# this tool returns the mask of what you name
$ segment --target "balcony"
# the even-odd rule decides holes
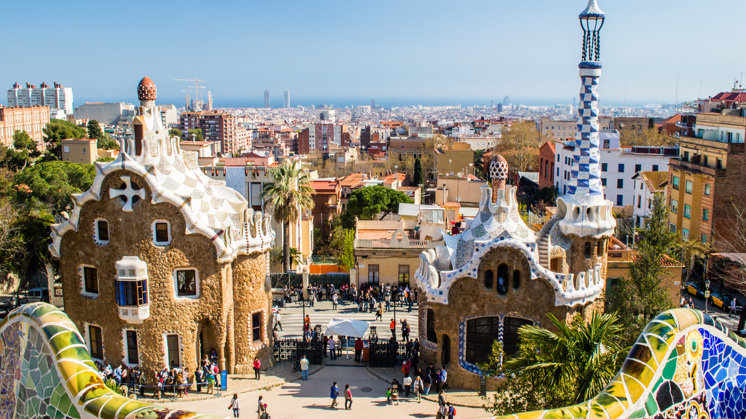
[[[706,174],[714,177],[719,176],[725,176],[725,169],[717,169],[676,159],[670,159],[669,162],[669,166],[675,170],[690,172],[696,172]]]
[[[356,239],[354,243],[354,248],[359,249],[433,249],[439,245],[443,244],[442,240],[437,241],[429,240],[417,240],[406,238],[399,239],[393,238],[395,239]]]
[[[147,264],[135,256],[126,256],[115,263],[116,271],[117,275],[115,279],[116,302],[120,319],[132,324],[140,324],[150,316],[149,306],[148,277],[147,270]]]

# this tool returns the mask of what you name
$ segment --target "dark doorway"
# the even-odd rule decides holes
[[[179,346],[179,336],[174,334],[172,335],[167,335],[167,359],[169,367],[173,368],[176,367],[181,367],[180,353]]]
[[[450,339],[448,335],[444,334],[443,333],[442,338],[441,362],[442,367],[446,367],[450,361],[450,350],[451,352],[450,343]]]

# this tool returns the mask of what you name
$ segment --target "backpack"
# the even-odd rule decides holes
[[[450,415],[455,416],[456,414],[456,410],[454,406],[452,404],[450,408],[450,413],[449,413]]]

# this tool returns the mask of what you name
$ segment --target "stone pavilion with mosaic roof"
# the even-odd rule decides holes
[[[274,241],[268,217],[253,211],[242,196],[221,182],[208,178],[197,168],[197,154],[181,150],[178,138],[170,138],[161,120],[159,107],[155,105],[157,86],[146,76],[137,88],[140,103],[133,124],[134,137],[123,142],[118,159],[108,163],[96,163],[97,174],[90,190],[74,196],[74,207],[69,217],[52,226],[51,254],[60,262],[65,311],[81,332],[93,358],[113,366],[122,363],[152,371],[166,366],[187,368],[193,374],[202,359],[214,353],[220,368],[233,373],[249,373],[256,356],[268,367],[271,363],[271,345],[267,325],[271,320],[270,291],[267,279],[268,252]]]
[[[558,198],[556,215],[537,233],[525,224],[519,213],[515,187],[506,185],[508,167],[505,159],[498,155],[488,164],[492,181],[491,188],[484,185],[478,213],[461,234],[445,236],[445,245],[423,252],[416,278],[421,289],[419,319],[419,329],[423,362],[447,368],[449,386],[475,389],[479,387],[480,371],[476,364],[487,361],[494,340],[502,342],[506,356],[515,355],[519,349],[518,330],[523,325],[551,326],[546,314],[552,314],[562,321],[578,314],[586,319],[603,308],[603,291],[605,287],[608,243],[616,225],[612,212],[612,203],[604,198],[600,177],[598,80],[601,74],[599,58],[599,32],[605,17],[595,0],[590,0],[587,8],[579,15],[584,32],[583,60],[579,66],[582,84],[570,188],[567,194]]]

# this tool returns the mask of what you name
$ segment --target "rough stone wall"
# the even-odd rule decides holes
[[[421,310],[433,309],[435,316],[435,328],[438,338],[438,349],[434,352],[423,347],[422,360],[425,365],[432,362],[436,367],[441,367],[443,333],[450,337],[450,363],[446,366],[450,386],[476,390],[479,386],[479,376],[460,367],[458,363],[459,345],[459,323],[467,318],[487,316],[510,315],[532,320],[538,324],[553,331],[553,327],[545,315],[552,312],[558,319],[565,319],[569,313],[576,311],[563,306],[556,307],[554,289],[545,279],[530,279],[530,269],[525,256],[516,250],[498,247],[484,256],[479,268],[479,279],[463,278],[454,283],[450,288],[448,305],[421,302]],[[502,262],[509,266],[508,291],[504,296],[497,293],[497,269]],[[512,273],[516,268],[522,271],[520,288],[512,289]],[[495,273],[492,288],[488,289],[484,281],[484,272],[489,268]],[[420,327],[427,327],[422,323]]]
[[[571,248],[567,256],[567,263],[569,266],[569,273],[575,274],[576,287],[578,284],[578,274],[581,272],[586,272],[594,267],[598,263],[602,264],[601,274],[602,278],[606,279],[606,273],[608,245],[609,239],[582,238],[573,235],[569,237],[571,241]],[[585,246],[586,242],[590,243],[591,250],[589,259],[585,257]]]
[[[185,221],[178,208],[168,204],[151,205],[151,194],[142,178],[130,172],[120,171],[110,175],[105,179],[101,192],[101,200],[85,203],[80,214],[79,232],[68,232],[62,239],[60,263],[66,312],[83,334],[87,336],[86,324],[92,323],[102,327],[104,361],[113,365],[122,362],[124,356],[123,329],[138,330],[140,366],[148,371],[164,367],[166,356],[165,334],[179,334],[182,351],[180,357],[182,366],[194,372],[198,364],[197,343],[200,326],[205,328],[205,346],[214,346],[219,353],[221,368],[226,366],[224,350],[226,339],[229,313],[232,307],[232,288],[226,285],[225,278],[230,276],[230,264],[217,264],[214,244],[203,235],[186,235]],[[136,256],[148,264],[150,317],[141,324],[130,324],[119,319],[115,296],[114,282],[116,277],[115,263],[125,256]],[[109,199],[109,187],[117,188],[121,185],[120,175],[128,175],[141,188],[145,188],[146,197],[135,203],[132,212],[124,212],[119,198]],[[199,287],[199,299],[175,298],[173,269],[191,267],[198,269]],[[96,266],[98,272],[99,294],[97,298],[87,298],[80,293],[82,287],[78,268],[80,264]],[[172,240],[168,246],[153,245],[151,225],[156,220],[170,221]],[[105,218],[109,224],[110,242],[101,246],[94,244],[94,220],[98,218]]]
[[[266,256],[262,253],[255,253],[247,256],[241,255],[233,262],[234,311],[233,315],[236,346],[235,372],[246,374],[253,372],[253,361],[257,356],[260,360],[264,369],[272,366],[272,334],[271,327],[274,323],[271,313],[271,288],[266,279]],[[253,341],[252,326],[252,314],[262,310],[262,339],[258,341]]]

